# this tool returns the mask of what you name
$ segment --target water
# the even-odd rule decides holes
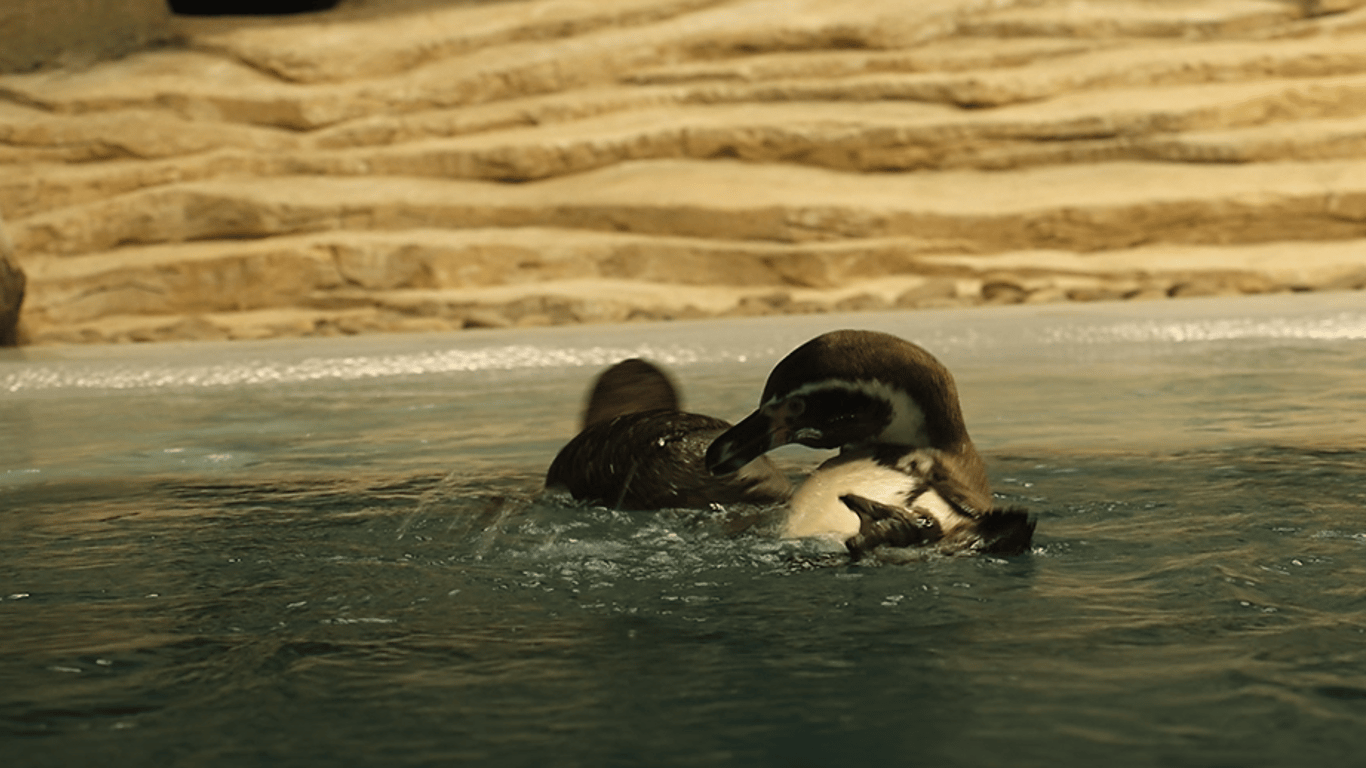
[[[835,316],[329,340],[13,351],[0,358],[0,745],[6,766],[76,765],[114,758],[119,765],[851,765],[1355,765],[1366,741],[1366,295],[1317,295],[1249,299]],[[575,509],[538,497],[540,474],[573,429],[590,377],[618,357],[643,354],[671,367],[693,408],[735,420],[752,408],[770,365],[797,343],[833,326],[885,329],[924,343],[956,372],[972,432],[989,463],[1001,502],[1027,506],[1040,518],[1033,553],[1005,560],[939,557],[851,564],[807,544],[733,535],[704,515]],[[776,455],[796,475],[823,457],[795,446]]]

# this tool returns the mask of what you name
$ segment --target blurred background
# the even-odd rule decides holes
[[[9,0],[0,11],[0,214],[13,245],[0,253],[0,342],[35,344],[328,335],[768,314],[1360,289],[1366,284],[1366,3],[1361,0],[851,0],[837,4],[812,0],[294,0]]]

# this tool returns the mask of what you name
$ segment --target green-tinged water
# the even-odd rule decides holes
[[[1355,765],[1366,743],[1366,296],[1319,296],[1247,301],[826,317],[337,341],[27,352],[0,359],[0,556],[0,748],[6,766],[71,765],[743,765]],[[630,514],[568,506],[539,495],[540,473],[573,430],[584,389],[599,368],[622,354],[648,354],[673,370],[692,408],[734,420],[753,406],[769,366],[796,343],[831,327],[887,329],[925,344],[956,371],[969,420],[1003,503],[1026,506],[1039,517],[1034,552],[1005,560],[937,557],[852,564],[810,544],[731,534],[699,513]],[[822,456],[795,447],[777,454],[796,478]]]

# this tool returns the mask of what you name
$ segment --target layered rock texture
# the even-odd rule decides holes
[[[171,42],[108,63],[0,76],[0,205],[29,283],[22,328],[32,343],[276,336],[904,307],[1357,288],[1366,287],[1366,0],[844,0],[521,0],[437,3],[371,0],[320,14],[268,19],[178,19]]]
[[[134,51],[168,35],[171,17],[165,0],[0,0],[0,73],[19,72],[54,66],[87,66],[94,62]]]

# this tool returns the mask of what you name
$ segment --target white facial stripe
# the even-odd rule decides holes
[[[783,399],[795,396],[804,396],[817,392],[838,389],[855,391],[890,403],[892,407],[892,419],[885,429],[869,442],[886,443],[919,447],[930,446],[923,411],[905,391],[877,380],[823,380],[802,385],[781,398],[773,398],[761,406],[766,408]]]

